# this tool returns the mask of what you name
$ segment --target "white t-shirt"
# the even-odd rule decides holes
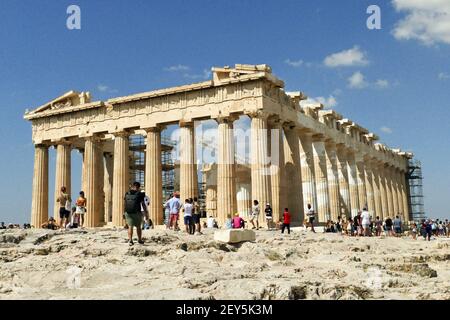
[[[371,217],[370,213],[367,211],[363,211],[361,215],[362,221],[362,225],[370,225],[370,221]]]
[[[258,216],[259,214],[259,205],[254,205],[252,208],[252,215],[254,216]]]
[[[207,222],[207,228],[214,228],[215,220],[213,217],[208,217]]]
[[[184,216],[192,216],[193,205],[189,203],[185,203],[187,204],[184,204]]]
[[[307,216],[310,217],[314,217],[315,215],[314,211],[311,207],[309,210],[308,208]]]

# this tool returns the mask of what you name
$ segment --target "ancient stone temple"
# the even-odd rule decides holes
[[[248,214],[253,199],[258,200],[263,211],[266,202],[271,204],[277,222],[285,206],[289,208],[295,225],[302,222],[308,203],[316,212],[319,223],[337,219],[341,215],[353,216],[365,206],[374,215],[383,218],[400,214],[405,221],[409,220],[408,188],[405,176],[411,154],[377,143],[378,136],[332,110],[324,110],[322,105],[300,105],[306,98],[302,92],[284,92],[284,83],[273,75],[268,65],[238,65],[234,67],[212,68],[213,79],[199,83],[153,91],[101,101],[92,101],[89,93],[70,92],[26,114],[24,118],[31,121],[35,155],[32,200],[32,224],[39,227],[48,217],[49,146],[56,148],[55,196],[62,185],[71,188],[71,150],[76,149],[83,154],[82,186],[87,198],[86,226],[93,227],[109,224],[118,226],[123,224],[122,215],[124,208],[123,196],[129,185],[129,134],[142,134],[146,143],[145,166],[145,190],[151,199],[150,214],[156,224],[163,223],[161,164],[161,132],[166,125],[177,124],[180,128],[179,186],[182,200],[198,195],[198,173],[203,172],[202,180],[210,184],[206,189],[206,210],[221,222],[228,216],[238,211],[242,214]],[[217,123],[217,157],[215,165],[199,167],[195,160],[195,122],[213,118]],[[250,117],[250,158],[248,166],[238,165],[235,160],[235,143],[240,137],[234,134],[233,123],[240,116]],[[264,214],[260,214],[260,221],[264,222]]]

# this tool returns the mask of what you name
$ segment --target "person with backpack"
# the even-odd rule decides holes
[[[60,222],[60,228],[63,229],[69,221],[71,210],[71,199],[70,195],[66,192],[66,187],[62,186],[60,190],[60,195],[57,197],[56,201],[60,206],[59,210]]]
[[[145,206],[145,193],[140,191],[140,182],[134,182],[130,190],[126,193],[124,198],[125,202],[125,217],[128,227],[128,232],[129,244],[130,246],[134,245],[133,238],[133,227],[136,227],[137,231],[138,241],[139,245],[145,243],[142,239],[142,229],[141,229],[143,217],[141,211],[143,206]]]

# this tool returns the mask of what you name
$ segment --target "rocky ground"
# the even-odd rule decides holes
[[[350,238],[335,234],[315,234],[297,229],[290,235],[263,230],[257,232],[256,241],[233,245],[214,242],[212,230],[206,230],[205,234],[196,236],[178,232],[159,230],[144,231],[146,244],[128,247],[125,230],[97,229],[90,230],[55,231],[41,230],[0,230],[0,299],[450,299],[450,239],[436,239],[429,242],[419,239],[415,241],[409,238]]]

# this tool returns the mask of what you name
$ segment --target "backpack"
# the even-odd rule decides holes
[[[137,213],[141,212],[140,193],[138,192],[133,193],[129,192],[128,191],[125,195],[125,212],[130,213]]]

